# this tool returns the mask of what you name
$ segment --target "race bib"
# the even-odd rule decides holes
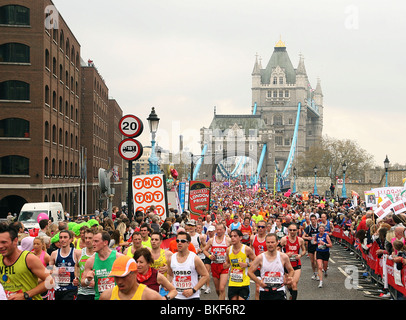
[[[115,282],[114,277],[109,277],[105,278],[98,278],[98,284],[97,282],[98,290],[101,293],[108,289],[112,288],[115,286]]]
[[[176,275],[175,278],[174,287],[175,285],[176,290],[181,292],[185,290],[193,288],[192,287],[192,280],[190,275]]]
[[[243,270],[241,269],[233,269],[231,273],[231,281],[234,282],[243,282]]]
[[[283,284],[283,276],[280,272],[276,272],[267,271],[264,275],[263,280],[266,285],[270,285]]]

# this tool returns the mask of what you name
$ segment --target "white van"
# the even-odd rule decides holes
[[[55,223],[57,223],[64,220],[64,212],[62,204],[59,202],[42,202],[38,203],[28,203],[24,204],[21,210],[19,216],[17,220],[23,223],[25,228],[30,229],[35,228],[39,228],[39,225],[37,221],[37,218],[40,213],[44,213],[48,215],[49,219]]]

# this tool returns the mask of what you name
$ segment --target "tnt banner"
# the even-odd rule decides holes
[[[189,209],[191,213],[191,218],[196,219],[202,215],[204,209],[209,210],[210,202],[211,187],[211,183],[207,181],[190,181],[189,188]]]
[[[147,213],[151,206],[154,205],[155,207],[155,212],[160,218],[162,223],[166,219],[167,215],[167,198],[165,184],[165,180],[164,175],[160,174],[156,174],[152,175],[141,175],[133,177],[133,202],[135,211],[141,211]]]

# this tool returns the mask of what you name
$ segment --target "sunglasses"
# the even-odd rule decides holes
[[[257,228],[265,228],[267,226],[257,226]]]
[[[189,242],[185,239],[176,239],[176,242],[179,243],[186,243]]]
[[[288,229],[289,231],[293,231],[293,232],[298,230],[296,229]]]

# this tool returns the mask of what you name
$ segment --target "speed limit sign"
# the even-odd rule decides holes
[[[141,120],[137,117],[133,115],[126,115],[120,119],[119,125],[119,129],[123,136],[130,137],[132,138],[137,137],[142,133],[143,129],[143,124]]]

